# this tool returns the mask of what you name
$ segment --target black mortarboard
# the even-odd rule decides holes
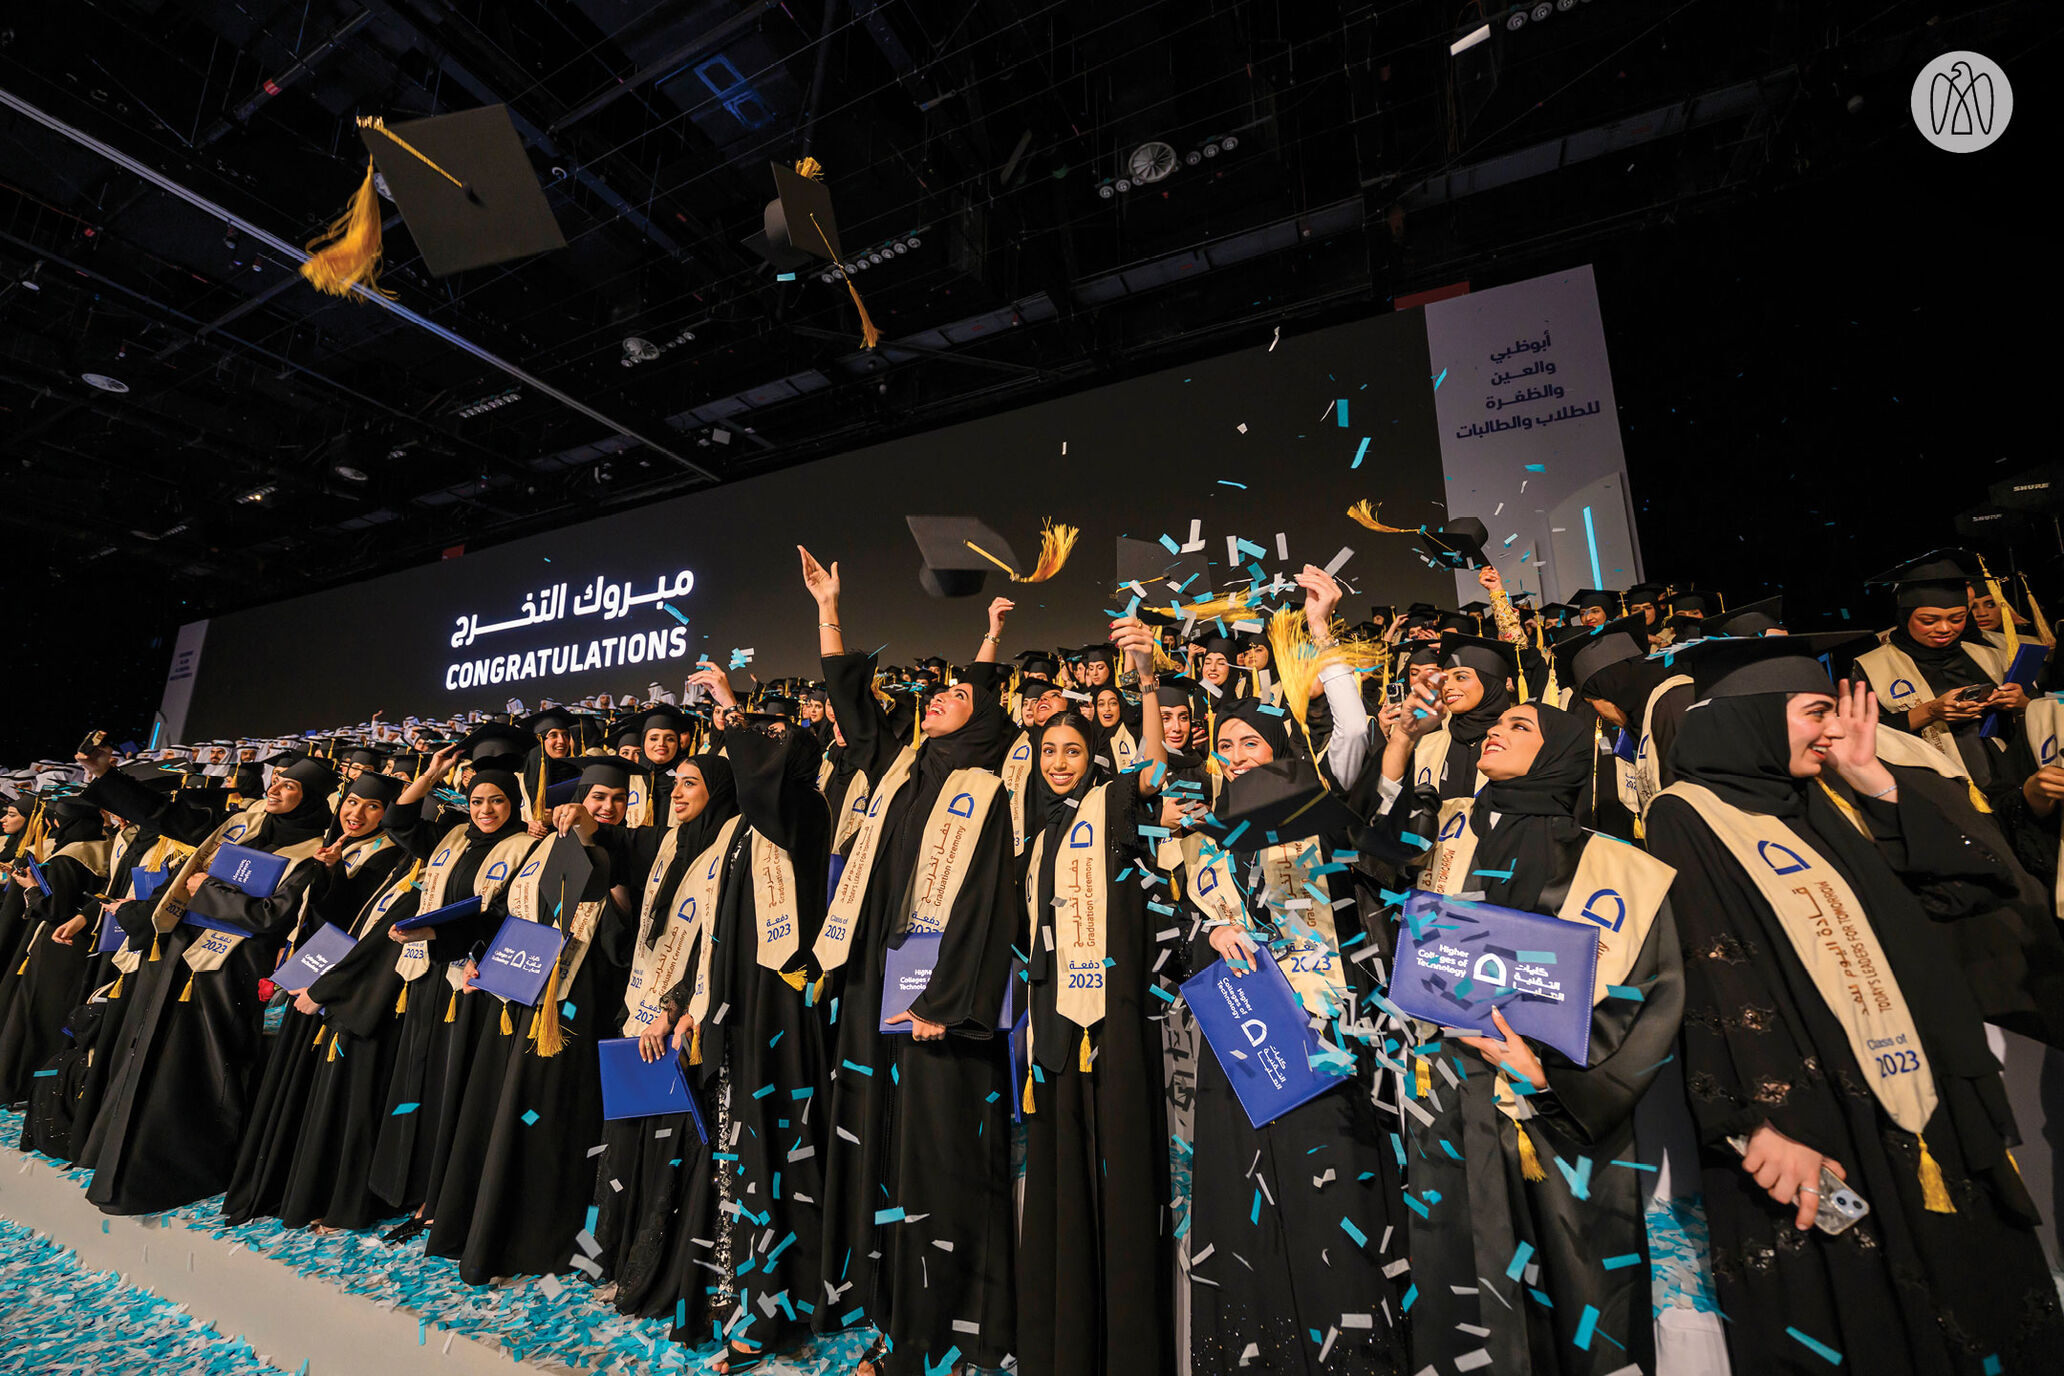
[[[1336,795],[1328,791],[1309,764],[1295,759],[1273,761],[1226,780],[1212,814],[1230,830],[1244,825],[1230,847],[1235,853],[1249,853],[1270,845],[1316,835],[1345,835],[1358,826],[1358,820]]]
[[[1157,705],[1178,706],[1192,706],[1196,697],[1202,694],[1201,685],[1185,675],[1169,673],[1159,675],[1152,695]]]
[[[670,704],[657,704],[634,715],[640,727],[640,741],[644,732],[654,730],[670,730],[680,734],[688,728],[690,718],[678,708]]]
[[[908,515],[906,521],[923,559],[919,582],[931,597],[970,597],[981,592],[985,576],[992,571],[1002,572],[994,561],[970,547],[976,546],[1012,568],[1018,567],[1016,555],[1002,536],[975,517]]]
[[[1570,605],[1579,611],[1595,606],[1603,609],[1612,617],[1616,618],[1623,614],[1622,600],[1618,594],[1609,591],[1586,588],[1578,590],[1570,599]]]
[[[1963,607],[1968,605],[1970,584],[1981,577],[1977,561],[1966,550],[1946,548],[1933,551],[1868,580],[1866,586],[1894,586],[1897,608],[1908,610],[1919,607]]]
[[[367,126],[359,131],[431,275],[440,277],[564,247],[565,241],[505,106],[495,105],[391,126],[391,133]]]
[[[1741,606],[1730,612],[1704,618],[1699,625],[1703,636],[1758,636],[1773,628],[1781,628],[1783,596],[1780,595]]]
[[[531,734],[505,722],[488,722],[473,729],[459,742],[461,758],[477,768],[516,772],[522,768],[524,758],[535,742]]]
[[[577,835],[551,837],[544,859],[537,892],[543,914],[554,924],[570,919],[594,872],[594,863]]]
[[[1394,605],[1377,605],[1370,608],[1370,619],[1378,624],[1387,626],[1395,613]]]
[[[1445,635],[1451,633],[1474,637],[1481,628],[1476,618],[1459,612],[1439,612],[1433,625]]]
[[[1204,654],[1219,653],[1231,660],[1238,652],[1239,644],[1231,637],[1211,632],[1195,637],[1194,642]]]
[[[119,766],[119,771],[131,779],[158,792],[171,793],[177,789],[183,778],[182,774],[164,769],[154,763],[139,761]]]
[[[771,721],[775,720],[792,721],[797,717],[797,705],[794,698],[784,695],[768,693],[761,697],[756,710],[745,712],[746,719],[754,721]]]
[[[1489,534],[1482,520],[1470,517],[1451,518],[1445,526],[1428,529],[1421,534],[1430,544],[1429,552],[1437,559],[1451,567],[1479,568],[1488,563],[1482,547]]]
[[[1645,618],[1635,614],[1587,631],[1563,637],[1552,646],[1558,680],[1561,686],[1577,690],[1580,696],[1587,681],[1604,669],[1616,663],[1646,656],[1648,652],[1648,636]]]
[[[823,181],[800,174],[793,167],[770,163],[777,197],[764,208],[762,230],[742,241],[752,251],[782,271],[794,271],[817,259],[837,261],[843,258],[829,188]]]
[[[1666,590],[1663,585],[1651,582],[1642,582],[1631,587],[1624,593],[1624,602],[1630,608],[1640,605],[1660,606]]]
[[[344,791],[344,797],[360,796],[391,807],[405,786],[403,780],[369,770],[350,783]]]
[[[1824,658],[1845,647],[1876,639],[1870,632],[1835,631],[1774,637],[1712,637],[1689,644],[1672,655],[1672,667],[1692,675],[1695,699],[1799,692],[1832,693],[1832,678]]]
[[[283,776],[300,784],[306,792],[319,797],[325,797],[337,788],[338,781],[334,772],[326,762],[311,758],[301,758],[276,773],[276,777]]]
[[[540,711],[518,723],[521,728],[541,737],[549,731],[560,730],[572,733],[576,725],[575,715],[563,708],[551,707]]]
[[[339,763],[358,763],[376,771],[385,763],[386,753],[368,746],[352,746],[340,752],[336,757]]]
[[[1701,617],[1718,613],[1721,609],[1718,595],[1704,591],[1687,589],[1674,594],[1669,598],[1673,614],[1697,613]]]
[[[572,800],[579,801],[594,787],[613,789],[628,789],[628,768],[616,759],[601,758],[587,764],[576,780]]]
[[[1046,650],[1024,650],[1013,656],[1019,663],[1022,675],[1026,678],[1046,680],[1058,672],[1058,661]]]
[[[1444,667],[1458,664],[1470,668],[1487,682],[1517,681],[1520,672],[1517,648],[1508,642],[1450,631],[1442,636],[1440,643],[1440,663]]]

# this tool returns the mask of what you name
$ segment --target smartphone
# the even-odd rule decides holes
[[[1409,684],[1404,679],[1394,679],[1386,689],[1386,699],[1389,704],[1396,705],[1403,703],[1407,694]]]
[[[1819,1182],[1820,1204],[1815,1217],[1815,1227],[1831,1236],[1839,1236],[1871,1212],[1871,1205],[1824,1164],[1821,1169]],[[1739,1154],[1746,1155],[1747,1141],[1745,1137],[1735,1136],[1726,1140]]]
[[[1971,685],[1957,690],[1955,695],[1959,701],[1981,701],[1990,697],[1997,690],[1991,685]]]

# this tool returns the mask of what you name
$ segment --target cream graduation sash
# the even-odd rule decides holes
[[[1112,757],[1110,762],[1115,772],[1121,773],[1130,768],[1138,756],[1138,746],[1129,728],[1122,723],[1113,729],[1109,741]]]
[[[626,811],[624,824],[627,828],[655,825],[655,799],[656,781],[639,767],[633,767],[628,770]]]
[[[1674,688],[1694,682],[1689,675],[1679,674],[1666,677],[1651,692],[1643,708],[1636,758],[1632,772],[1632,784],[1635,797],[1634,809],[1636,817],[1644,817],[1649,807],[1662,788],[1660,780],[1661,761],[1654,746],[1654,713],[1663,696]]]
[[[1279,962],[1308,1013],[1331,1018],[1344,1004],[1346,992],[1327,876],[1315,873],[1326,861],[1316,839],[1264,847],[1259,856],[1265,887],[1264,899],[1279,932],[1288,938],[1287,963]]]
[[[849,957],[851,941],[880,845],[886,813],[897,792],[905,785],[915,764],[916,750],[904,746],[868,798],[865,814],[855,832],[844,868],[833,891],[823,926],[812,949],[819,968],[827,972],[843,967]]]
[[[833,852],[843,854],[852,838],[857,834],[868,813],[869,798],[867,781],[863,772],[855,771],[849,780],[836,817],[832,848]]]
[[[787,851],[755,831],[747,854],[752,876],[758,932],[756,959],[760,967],[780,972],[799,950],[798,890],[792,859]]]
[[[174,861],[182,862],[198,848],[174,840],[162,835],[144,854],[140,867],[148,869],[159,869]],[[143,961],[143,951],[135,947],[133,940],[125,939],[124,944],[113,954],[112,963],[121,974],[133,974]],[[128,879],[121,880],[118,901],[130,901],[133,897],[134,882],[133,871],[137,866],[130,866]]]
[[[261,801],[228,818],[186,857],[180,868],[163,888],[152,914],[153,925],[159,934],[167,933],[177,926],[186,908],[186,883],[195,872],[204,873],[218,848],[224,843],[236,844],[258,824],[264,807]]]
[[[835,767],[835,763],[827,754],[821,761],[817,772],[816,787],[821,794],[828,786]]]
[[[465,848],[467,823],[461,823],[449,830],[418,877],[422,893],[418,912],[429,913],[447,905],[446,889],[454,864]],[[485,905],[508,878],[534,841],[525,830],[511,823],[511,835],[493,845],[475,873],[473,892]],[[431,970],[428,936],[405,943],[394,967],[406,982],[412,982]],[[455,990],[464,985],[462,972],[449,977]]]
[[[1207,863],[1204,857],[1204,838],[1192,835],[1181,838],[1179,849],[1186,880],[1186,896],[1206,915],[1209,925],[1229,924],[1245,928],[1249,925],[1245,897],[1236,877],[1234,858],[1229,852],[1217,851]]]
[[[706,1020],[711,987],[710,973],[714,944],[714,931],[726,860],[741,818],[734,816],[725,823],[714,842],[696,858],[682,882],[673,920],[689,925],[698,955],[695,981],[686,1013],[698,1027]]]
[[[1909,654],[1889,641],[1856,658],[1855,665],[1865,673],[1884,710],[1903,712],[1939,697]],[[1959,769],[1965,768],[1949,725],[1938,721],[1925,726],[1919,735],[1946,757],[1956,760]],[[1962,649],[1994,682],[2000,681],[2004,671],[1993,649],[1959,641]]]
[[[907,930],[919,934],[943,933],[950,917],[952,906],[965,881],[982,827],[1003,781],[997,775],[984,769],[969,768],[953,771],[946,780],[926,822],[902,911],[909,915]]]
[[[1075,821],[1067,828],[1053,866],[1053,912],[1055,940],[1056,1009],[1062,1017],[1087,1030],[1105,1016],[1108,901],[1106,828],[1109,783],[1094,786],[1078,808]],[[1040,940],[1039,883],[1046,835],[1043,829],[1033,842],[1025,898],[1032,942]]]
[[[1686,801],[1738,863],[1773,911],[1825,1005],[1840,1023],[1859,1068],[1882,1107],[1901,1129],[1921,1133],[1937,1106],[1937,1091],[1918,1029],[1867,914],[1842,876],[1779,819],[1733,808],[1701,785],[1680,781],[1663,792]]]
[[[2060,722],[2064,722],[2064,706],[2054,697],[2046,694],[2030,700],[2025,717],[2025,727],[2032,753],[2039,767],[2060,764],[2060,742],[2059,737]],[[2064,834],[2060,834],[2058,866],[2053,886],[2053,913],[2064,914]],[[1878,734],[1881,756],[1885,754],[1882,744],[1886,736],[1900,733],[1881,730]],[[1973,785],[1974,800],[1980,796]]]
[[[1450,731],[1445,725],[1419,738],[1414,747],[1413,756],[1412,787],[1426,787],[1438,790],[1444,781],[1448,756],[1453,740]],[[1486,781],[1485,776],[1477,770],[1471,786],[1471,794],[1481,791]]]
[[[1002,783],[1010,794],[1010,814],[1014,854],[1022,854],[1026,840],[1025,805],[1025,784],[1032,768],[1032,747],[1028,731],[1022,731],[1010,749],[1000,771]]]
[[[671,893],[672,909],[657,938],[647,940],[651,919],[660,900],[669,896],[660,891],[665,872],[674,859],[678,828],[668,834],[654,863],[653,875],[648,881],[639,919],[639,943],[626,993],[627,1016],[621,1030],[624,1036],[641,1036],[661,1015],[664,998],[678,983],[701,934],[701,919],[715,908],[723,858],[739,821],[735,816],[724,824],[714,842],[693,860]],[[709,883],[702,882],[705,871],[709,872]]]
[[[227,932],[212,928],[203,928],[196,939],[187,946],[181,958],[195,974],[218,969],[226,962],[230,954],[247,938],[247,934]],[[284,884],[292,869],[301,862],[311,860],[324,845],[322,837],[316,836],[271,852],[274,856],[289,861],[288,870],[282,874],[280,883]],[[297,931],[306,914],[311,894],[304,890],[292,931]]]

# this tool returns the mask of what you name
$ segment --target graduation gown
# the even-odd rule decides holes
[[[1407,1178],[1418,1202],[1409,1221],[1417,1301],[1412,1311],[1412,1367],[1449,1371],[1474,1352],[1487,1352],[1495,1372],[1600,1376],[1629,1367],[1656,1370],[1645,1214],[1648,1184],[1642,1173],[1613,1163],[1636,1159],[1634,1110],[1673,1050],[1685,997],[1678,945],[1667,897],[1669,871],[1618,841],[1565,824],[1518,829],[1471,813],[1488,805],[1463,801],[1436,807],[1429,791],[1409,810],[1401,803],[1384,819],[1392,835],[1447,836],[1456,819],[1478,829],[1471,868],[1443,891],[1484,891],[1485,901],[1551,916],[1579,892],[1571,886],[1592,847],[1603,847],[1647,893],[1636,893],[1622,878],[1621,920],[1646,897],[1656,905],[1627,969],[1607,975],[1603,945],[1598,983],[1639,990],[1638,999],[1609,993],[1593,1004],[1587,1064],[1580,1066],[1554,1048],[1530,1041],[1546,1076],[1547,1089],[1523,1095],[1523,1117],[1509,1116],[1496,1102],[1500,1073],[1474,1049],[1438,1037],[1438,1028],[1420,1025],[1409,1092],[1421,1112],[1406,1111]],[[1590,759],[1590,723],[1579,720],[1580,752]],[[1605,1258],[1635,1258],[1607,1271]]]
[[[674,1340],[694,1345],[731,1337],[757,1348],[784,1349],[811,1332],[810,1312],[794,1302],[821,1303],[824,1124],[828,1115],[827,1038],[809,956],[826,908],[830,812],[815,787],[816,737],[796,732],[785,742],[734,729],[725,739],[735,776],[741,820],[727,852],[711,943],[697,949],[709,953],[707,1004],[695,1043],[701,1061],[688,1069],[712,1140],[705,1147],[689,1126],[674,1134],[672,1154],[686,1169],[672,1241]],[[761,925],[750,867],[755,835],[787,853],[795,879],[797,947],[791,960],[761,964]],[[674,1001],[688,1008],[700,961],[693,959]]]
[[[210,877],[188,902],[188,909],[245,934],[210,970],[195,970],[184,957],[212,933],[185,921],[162,933],[140,969],[158,977],[139,981],[136,1006],[129,1011],[86,1163],[95,1169],[87,1198],[106,1213],[154,1213],[219,1194],[226,1189],[250,1109],[250,1077],[263,1049],[260,980],[270,975],[324,868],[310,857],[293,862],[269,897],[250,897]],[[225,824],[222,840],[272,852],[320,843],[319,827],[297,827],[255,810]],[[182,882],[176,873],[167,891]]]
[[[270,1036],[223,1205],[224,1220],[232,1226],[279,1212],[315,1069],[332,1052],[330,1030],[321,1016],[305,1014],[290,1003],[285,1007],[278,1031]],[[351,844],[335,869],[325,867],[311,888],[311,899],[296,928],[284,940],[281,954],[303,943],[328,923],[349,932],[359,912],[386,887],[407,852],[383,832]]]
[[[486,1284],[495,1276],[555,1273],[569,1266],[593,1189],[594,1163],[590,1150],[600,1142],[602,1105],[596,1041],[616,1031],[611,1019],[622,1002],[630,952],[629,922],[610,897],[610,847],[592,843],[586,847],[593,869],[577,903],[568,904],[557,920],[571,934],[559,958],[558,973],[533,1010],[476,992],[469,998],[496,1011],[475,1052],[486,1058],[472,1067],[456,1119],[452,1150],[439,1188],[428,1252],[458,1259],[461,1278],[470,1284]],[[555,1011],[564,1047],[552,1055],[541,1052],[539,1040]],[[511,895],[506,885],[489,906],[506,914]],[[584,941],[578,930],[591,904],[596,912]],[[510,884],[518,884],[539,853],[535,850]]]
[[[1355,1048],[1355,1071],[1340,1084],[1257,1129],[1243,1108],[1209,1041],[1198,1054],[1193,1119],[1190,1226],[1186,1238],[1190,1307],[1189,1358],[1191,1371],[1234,1371],[1245,1361],[1275,1372],[1395,1373],[1407,1370],[1400,1286],[1384,1270],[1406,1256],[1398,1135],[1375,1103],[1385,1075],[1371,1048]],[[1353,870],[1326,877],[1329,892],[1349,888],[1354,902],[1335,913],[1336,937],[1344,946],[1389,945],[1377,890],[1358,862]],[[1191,970],[1202,971],[1218,960],[1185,868],[1169,865],[1181,894]],[[1332,962],[1361,1010],[1373,1007],[1374,964],[1345,958],[1356,952],[1340,949]],[[1266,888],[1243,858],[1238,866],[1250,925],[1265,931],[1273,926],[1265,906]],[[1344,835],[1313,838],[1326,856],[1358,847]],[[1367,1328],[1343,1326],[1346,1316],[1368,1317]]]
[[[1175,1371],[1170,1172],[1159,1014],[1172,1004],[1149,993],[1163,946],[1141,885],[1115,878],[1147,859],[1139,824],[1151,821],[1158,799],[1141,799],[1133,775],[1106,785],[1103,1018],[1086,1030],[1060,1013],[1057,999],[1068,972],[1055,960],[1052,936],[1056,872],[1076,810],[1062,804],[1044,824],[1032,817],[1040,864],[1023,881],[1042,932],[1028,937],[1028,1027],[1040,1077],[1031,1077],[1017,1293],[1020,1368],[1060,1376],[1156,1376]],[[1172,909],[1160,921],[1176,926]]]
[[[1734,856],[1684,801],[1665,795],[1649,812],[1650,848],[1679,872],[1671,895],[1683,948],[1687,996],[1682,1048],[1691,1110],[1701,1141],[1712,1259],[1731,1362],[1740,1371],[1825,1373],[1829,1362],[1789,1333],[1791,1329],[1840,1354],[1846,1368],[1883,1374],[2045,1370],[2064,1341],[2064,1315],[2033,1227],[2035,1210],[2006,1151],[2016,1138],[2011,1114],[1950,939],[1940,926],[1883,887],[1901,873],[1927,874],[1927,855],[1961,848],[1961,835],[1918,793],[1902,789],[1895,802],[1860,800],[1858,808],[1890,873],[1879,879],[1832,850],[1824,823],[1798,833],[1843,872],[1864,905],[1897,983],[1917,1021],[1939,1099],[1920,1137],[1897,1127],[1873,1093],[1842,1026],[1805,970],[1776,914]],[[1725,1142],[1764,1123],[1838,1161],[1873,1212],[1839,1237],[1794,1227],[1794,1208],[1773,1202]],[[1922,1138],[1938,1166],[1955,1212],[1927,1209],[1916,1143]]]
[[[14,995],[0,1021],[0,1104],[23,1104],[36,1075],[66,1042],[65,1015],[84,1001],[96,940],[100,907],[94,896],[105,882],[109,845],[105,840],[69,844],[41,866],[51,892],[25,894],[25,907],[30,933],[17,964]],[[53,940],[56,929],[81,912],[89,916],[88,924],[67,943]]]
[[[932,983],[911,1011],[950,1030],[936,1043],[879,1032],[885,950],[902,929],[896,912],[910,888],[920,835],[948,775],[957,767],[992,768],[1001,762],[1009,737],[995,694],[995,666],[975,665],[978,705],[963,731],[923,743],[909,779],[885,809],[880,851],[854,929],[849,957],[838,980],[824,1208],[823,1278],[837,1295],[818,1294],[814,1325],[821,1333],[872,1323],[893,1341],[886,1376],[918,1371],[955,1349],[967,1361],[994,1367],[1013,1349],[1013,1222],[1009,1049],[994,1027],[1009,971],[1012,937],[1019,923],[1008,800],[1000,791],[987,813],[947,922]],[[851,653],[822,660],[838,722],[877,787],[905,740],[871,694],[872,657]]]

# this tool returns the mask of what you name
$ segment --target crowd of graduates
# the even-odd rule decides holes
[[[1740,1371],[2033,1372],[2064,1350],[2064,1319],[2013,1149],[2040,1127],[2014,1119],[1989,1028],[2064,1046],[2064,942],[2058,935],[2057,699],[2045,692],[2049,632],[1964,551],[1936,551],[1871,590],[1883,629],[1791,633],[1776,599],[1727,611],[1717,594],[1650,584],[1530,606],[1486,567],[1471,608],[1383,607],[1350,625],[1338,580],[1319,568],[1190,606],[1140,593],[1080,649],[1006,651],[1011,601],[907,667],[859,651],[869,596],[799,549],[822,660],[814,677],[743,686],[706,660],[676,693],[122,754],[103,732],[15,776],[0,824],[0,1102],[26,1106],[21,1147],[92,1169],[88,1198],[110,1214],[150,1213],[220,1196],[227,1220],[360,1230],[455,1261],[465,1281],[577,1272],[626,1313],[663,1319],[717,1371],[742,1372],[830,1333],[865,1332],[861,1376],[1001,1367],[1057,1376],[1190,1372],[1656,1372],[1642,1109],[1694,1142],[1725,1361]],[[1502,1001],[1465,1027],[1400,1010],[1399,951],[1433,911],[1508,910],[1574,925],[1596,941],[1585,1055],[1513,1031]],[[1281,977],[1305,1022],[1292,1042],[1328,1087],[1259,1123],[1241,1097],[1251,1049],[1208,1040],[1179,1078],[1177,1046],[1199,1044],[1185,982]],[[692,1108],[607,1117],[601,1044],[680,1068]],[[533,1003],[480,987],[507,923],[555,927],[558,952]],[[311,981],[274,979],[326,925],[355,943]],[[284,872],[253,892],[215,863],[226,845],[276,856]]]

